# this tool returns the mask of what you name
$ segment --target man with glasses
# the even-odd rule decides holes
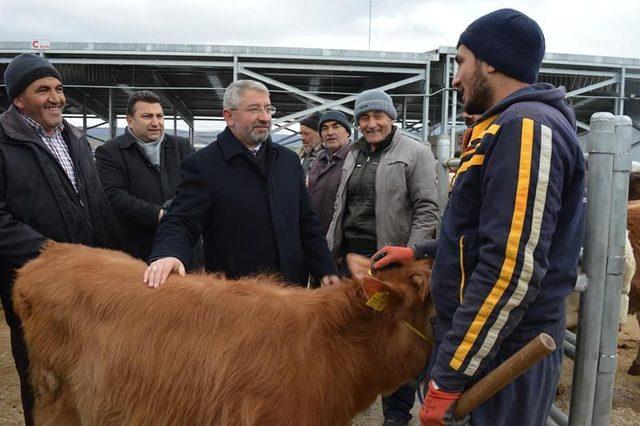
[[[143,279],[150,287],[156,287],[164,282],[172,271],[184,275],[191,248],[201,232],[204,240],[205,269],[210,272],[221,272],[231,279],[262,273],[278,273],[286,282],[306,286],[309,272],[325,286],[339,282],[317,215],[312,210],[304,182],[302,169],[295,153],[272,142],[270,135],[271,117],[276,112],[270,101],[269,91],[263,84],[250,80],[238,80],[226,89],[223,102],[223,115],[227,126],[210,145],[185,159],[181,166],[182,180],[171,208],[161,220],[150,256],[151,264],[145,271]]]

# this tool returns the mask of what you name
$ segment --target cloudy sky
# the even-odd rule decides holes
[[[112,0],[108,1],[70,0],[59,2],[48,0],[0,0],[0,15],[4,19],[0,28],[0,41],[28,41],[34,39],[61,41],[182,43],[332,48],[337,49],[368,49],[369,0],[224,0]],[[521,10],[537,20],[545,33],[548,52],[632,57],[640,57],[640,0],[514,0],[509,2],[490,0],[479,1],[455,0],[372,0],[371,50],[419,52],[455,44],[461,31],[476,17],[502,7],[511,7]]]

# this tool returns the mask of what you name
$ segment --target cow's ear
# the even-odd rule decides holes
[[[391,283],[388,283],[371,276],[365,276],[362,280],[362,287],[367,300],[366,305],[378,311],[390,310],[392,307],[397,307],[398,302],[402,300],[402,294],[397,292]]]
[[[371,275],[371,262],[369,258],[360,255],[349,253],[346,257],[347,266],[351,274],[354,279],[361,282],[363,278]]]

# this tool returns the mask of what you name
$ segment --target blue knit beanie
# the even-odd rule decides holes
[[[24,53],[15,57],[9,64],[5,70],[4,75],[4,79],[8,96],[11,101],[20,94],[34,81],[44,77],[54,77],[61,81],[61,77],[59,73],[51,64],[48,60],[38,55]]]
[[[372,111],[379,111],[383,112],[393,120],[395,120],[397,116],[397,112],[393,104],[391,97],[383,91],[378,89],[372,89],[363,92],[357,96],[355,101],[354,116],[357,123],[360,116],[365,113]]]
[[[504,74],[523,82],[531,84],[536,83],[545,50],[545,40],[542,30],[535,21],[519,11],[511,9],[501,9],[483,16],[472,22],[460,36],[457,46],[464,45],[479,59],[494,67]]]

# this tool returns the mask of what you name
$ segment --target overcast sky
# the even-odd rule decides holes
[[[167,43],[309,47],[340,49],[368,49],[369,0],[224,0],[153,0],[67,1],[35,0],[0,0],[0,15],[3,19],[0,28],[0,41],[29,41],[33,39],[44,39],[49,41]],[[456,44],[460,32],[474,19],[490,11],[503,7],[511,7],[521,10],[537,20],[545,33],[548,52],[633,57],[640,58],[640,0],[515,0],[508,2],[489,0],[478,1],[456,0],[372,0],[371,50],[419,52]]]

